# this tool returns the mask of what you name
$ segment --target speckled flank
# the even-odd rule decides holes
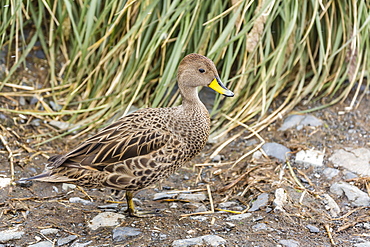
[[[129,191],[139,190],[170,175],[201,151],[205,145],[210,132],[210,121],[208,112],[198,97],[196,86],[207,86],[218,74],[213,62],[206,57],[196,54],[191,54],[184,58],[179,67],[178,78],[179,89],[183,98],[183,104],[177,107],[165,108],[152,108],[142,109],[123,117],[116,122],[105,128],[79,145],[75,149],[64,155],[55,156],[50,159],[49,170],[43,175],[34,178],[38,180],[52,182],[68,181],[84,187],[107,187]],[[200,72],[201,67],[206,72]]]

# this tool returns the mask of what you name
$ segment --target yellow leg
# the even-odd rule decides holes
[[[141,211],[136,211],[135,206],[133,200],[133,192],[131,191],[126,191],[127,209],[127,213],[128,211],[129,216],[134,217],[149,217],[158,216],[160,215],[156,212],[146,211],[139,212]]]

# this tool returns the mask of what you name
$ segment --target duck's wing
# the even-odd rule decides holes
[[[103,170],[106,165],[131,158],[145,155],[155,151],[166,145],[172,134],[167,130],[162,120],[156,117],[156,109],[143,109],[126,116],[114,123],[108,126],[95,135],[91,137],[71,151],[64,155],[55,156],[50,158],[51,166],[52,169],[62,166],[90,169]]]

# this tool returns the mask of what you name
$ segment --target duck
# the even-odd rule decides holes
[[[71,183],[86,188],[109,188],[117,190],[124,190],[127,203],[127,211],[129,216],[142,217],[145,213],[136,210],[133,200],[134,193],[166,178],[197,155],[205,146],[210,133],[210,117],[207,109],[198,96],[198,87],[208,87],[227,97],[233,97],[234,93],[223,84],[212,60],[200,54],[192,53],[184,57],[178,66],[177,81],[182,100],[181,106],[158,108],[143,108],[122,117],[115,122],[107,126],[78,145],[67,153],[50,157],[43,173],[27,179],[45,182],[58,182]]]

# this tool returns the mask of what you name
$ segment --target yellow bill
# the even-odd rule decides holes
[[[229,97],[233,97],[234,95],[234,93],[225,87],[221,80],[217,77],[208,85],[208,86],[217,92],[225,96]]]

